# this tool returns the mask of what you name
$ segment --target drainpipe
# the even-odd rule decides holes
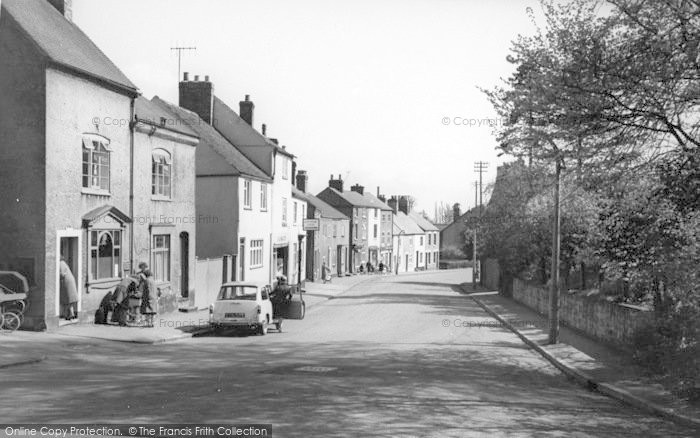
[[[130,162],[129,171],[130,175],[129,192],[129,216],[132,220],[130,228],[129,239],[130,239],[129,260],[129,264],[131,272],[134,273],[134,217],[133,219],[134,211],[134,157],[135,143],[134,139],[136,122],[135,117],[135,97],[131,99],[130,110],[130,121],[129,125],[130,135]]]

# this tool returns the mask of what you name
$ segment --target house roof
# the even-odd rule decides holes
[[[390,211],[393,209],[374,195],[370,193],[364,193],[364,197],[368,199],[374,206],[375,208],[379,208],[381,210]]]
[[[344,199],[350,204],[357,207],[377,208],[383,210],[392,210],[389,206],[385,204],[373,195],[366,193],[362,194],[350,190],[341,192],[332,187],[328,187],[327,189],[335,193]]]
[[[97,221],[101,219],[108,214],[113,216],[123,223],[131,223],[132,221],[130,217],[125,213],[120,210],[116,207],[111,205],[103,205],[92,210],[84,214],[82,218],[83,220],[83,224],[87,226],[88,225]]]
[[[163,106],[188,125],[196,134],[200,139],[199,146],[208,146],[224,159],[225,162],[233,169],[236,174],[250,177],[266,181],[272,180],[265,173],[254,164],[214,128],[203,120],[195,113],[167,102],[156,96],[152,101],[159,106]]]
[[[296,188],[297,187],[292,187],[293,194],[305,200],[310,204],[314,206],[320,213],[321,217],[331,219],[342,219],[349,220],[349,218],[345,215],[327,203],[315,196],[309,193],[303,192]]]
[[[46,0],[4,0],[1,7],[9,14],[26,33],[43,55],[56,64],[107,83],[134,94],[138,93],[137,88],[126,76],[93,42],[79,27],[67,19]]]
[[[267,146],[272,148],[283,154],[293,158],[295,156],[290,153],[260,133],[239,116],[237,113],[218,97],[214,96],[214,126],[219,130],[223,130],[222,126],[227,125],[232,128],[227,131],[232,134],[231,142],[237,146]]]
[[[403,234],[410,235],[424,234],[424,231],[411,218],[402,212],[399,211],[393,216],[394,220],[394,224],[399,230],[394,234],[398,234],[403,230]]]
[[[440,228],[441,233],[446,230],[457,226],[461,228],[465,228],[468,222],[472,223],[475,219],[479,217],[479,207],[474,207],[461,215],[454,221]]]
[[[409,212],[409,216],[419,227],[425,231],[440,231],[437,227],[424,217],[420,214],[413,212]]]
[[[138,121],[172,131],[191,136],[198,137],[197,133],[187,125],[186,121],[182,119],[176,114],[156,96],[153,101],[147,99],[142,96],[138,96],[135,102],[135,115]],[[165,123],[161,124],[161,119],[165,119]]]

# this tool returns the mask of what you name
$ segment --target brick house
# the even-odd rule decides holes
[[[311,281],[319,281],[322,277],[321,267],[325,261],[333,276],[342,276],[349,273],[349,259],[350,221],[348,217],[317,197],[307,192],[308,177],[305,171],[300,170],[296,176],[296,182],[295,193],[306,201],[307,206],[307,213],[306,218],[316,223],[306,231],[307,240],[306,278]]]
[[[131,270],[134,254],[132,219],[134,209],[132,180],[133,136],[130,128],[138,89],[70,19],[70,1],[22,0],[4,0],[0,19],[0,113],[0,152],[3,158],[0,174],[3,185],[0,195],[3,211],[0,217],[0,269],[18,270],[27,276],[31,285],[29,304],[24,327],[38,330],[58,327],[63,313],[60,304],[58,267],[62,255],[76,277],[79,318],[90,319],[106,291],[115,285],[123,273]]]

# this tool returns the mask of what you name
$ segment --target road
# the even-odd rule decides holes
[[[284,332],[258,336],[205,336],[156,346],[136,345],[38,334],[32,338],[31,348],[46,352],[48,360],[35,364],[0,370],[0,417],[5,422],[139,422],[143,423],[244,422],[272,423],[275,437],[368,437],[379,436],[412,437],[530,436],[694,436],[691,431],[648,415],[576,386],[504,328],[493,326],[494,321],[454,285],[464,281],[456,272],[439,273],[376,277],[308,310],[305,321],[285,321]],[[6,348],[23,348],[17,341]]]

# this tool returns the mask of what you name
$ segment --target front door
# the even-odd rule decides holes
[[[79,247],[78,242],[78,237],[60,237],[59,244],[59,268],[56,274],[58,278],[57,283],[59,287],[58,292],[59,304],[56,315],[63,319],[67,319],[71,314],[76,315],[78,310],[79,297],[78,278],[79,268],[78,270],[79,256],[78,251]],[[65,262],[68,268],[67,271],[64,267],[63,278],[61,275],[61,261]],[[72,310],[69,308],[72,304]]]
[[[181,278],[180,285],[181,296],[185,298],[189,296],[189,236],[187,232],[180,232],[180,274]]]

